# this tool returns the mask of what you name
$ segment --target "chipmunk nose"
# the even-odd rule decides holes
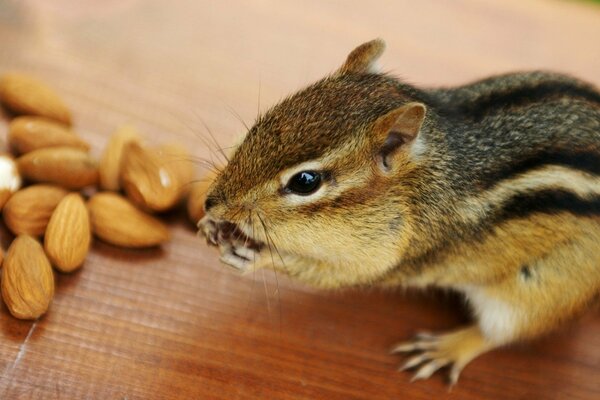
[[[215,198],[213,197],[207,197],[204,204],[204,208],[206,212],[207,212],[217,204],[217,202]]]

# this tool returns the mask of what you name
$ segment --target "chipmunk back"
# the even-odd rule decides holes
[[[206,215],[199,223],[200,231],[221,250],[221,261],[242,271],[271,267],[312,285],[327,288],[354,286],[436,286],[461,291],[471,304],[476,321],[471,325],[448,333],[424,334],[394,347],[395,352],[418,352],[405,363],[404,368],[417,368],[415,379],[427,378],[443,366],[450,365],[450,381],[455,384],[463,367],[479,354],[505,344],[541,335],[582,311],[600,292],[600,93],[589,84],[564,75],[541,72],[516,73],[498,76],[455,88],[419,89],[372,68],[385,47],[380,39],[356,47],[338,71],[287,98],[259,117],[212,185],[205,204]]]

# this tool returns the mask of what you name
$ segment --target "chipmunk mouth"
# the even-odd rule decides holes
[[[221,261],[239,271],[245,271],[250,267],[254,260],[254,255],[264,247],[264,243],[250,237],[236,224],[229,221],[220,221],[212,219],[207,215],[198,222],[199,234],[204,235],[208,244],[218,247],[221,253]]]
[[[255,250],[259,250],[263,245],[262,243],[248,236],[235,224],[228,221],[216,221],[208,219],[207,223],[211,226],[206,237],[209,244],[217,245],[217,246],[225,242],[231,243],[234,242],[243,242],[245,247]]]

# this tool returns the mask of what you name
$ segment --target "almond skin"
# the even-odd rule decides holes
[[[17,163],[22,177],[33,182],[53,183],[69,189],[78,190],[88,186],[95,185],[98,180],[98,171],[97,162],[85,151],[73,148],[65,147],[52,147],[39,149],[28,153],[18,158]]]
[[[23,234],[28,234],[34,236],[39,236],[43,234],[53,212],[61,200],[67,195],[67,191],[57,186],[39,184],[41,185],[33,185],[17,192],[8,200],[3,209],[3,218],[8,228],[16,235]]]
[[[193,183],[196,175],[195,164],[191,155],[185,147],[179,144],[171,143],[159,146],[158,150],[160,155],[174,172],[174,174],[178,176],[180,197],[180,199],[190,192],[192,183]]]
[[[122,164],[121,175],[121,184],[128,198],[139,207],[146,210],[162,212],[171,208],[187,193],[193,174],[193,166],[190,161],[188,153],[180,147],[166,146],[155,148],[143,147],[140,143],[132,142],[125,147]]]
[[[93,233],[104,241],[119,246],[129,248],[140,248],[157,246],[169,240],[169,232],[166,226],[162,222],[138,209],[127,199],[115,193],[110,192],[96,193],[88,202],[88,207]]]
[[[27,153],[41,148],[54,147],[70,147],[77,148],[84,151],[88,151],[90,146],[73,131],[68,126],[43,117],[29,116],[22,116],[12,120],[9,126],[8,142],[10,146],[16,153],[21,154]]]
[[[100,187],[105,190],[110,190],[117,191],[121,189],[120,184],[120,175],[123,151],[129,142],[141,142],[141,137],[135,128],[131,126],[125,125],[120,127],[112,134],[105,151],[102,156],[99,165],[99,175]]]
[[[37,79],[25,74],[15,72],[4,74],[0,79],[0,101],[9,109],[17,114],[33,115],[46,117],[63,123],[67,125],[71,125],[72,121],[71,113],[61,98],[57,95],[55,91],[44,83]]]
[[[20,189],[22,182],[16,163],[10,154],[4,154],[0,153],[0,211],[14,192]]]
[[[13,242],[9,248],[2,269],[1,293],[7,307],[13,316],[20,319],[37,319],[48,310],[54,294],[54,278],[51,266],[40,243],[29,235],[20,235]]]
[[[80,194],[76,193],[70,193],[63,198],[54,211],[49,221],[44,238],[44,247],[47,255],[53,265],[62,272],[72,272],[82,265],[89,250],[91,239],[91,229],[89,215],[84,201]]]

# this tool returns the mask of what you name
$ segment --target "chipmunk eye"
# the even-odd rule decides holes
[[[322,180],[321,174],[317,172],[313,171],[302,171],[292,176],[288,182],[285,189],[289,192],[302,195],[306,195],[310,194],[314,192],[321,186]]]

